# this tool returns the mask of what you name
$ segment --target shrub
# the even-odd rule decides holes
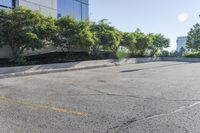
[[[165,50],[163,50],[156,53],[157,58],[158,57],[166,57],[170,56],[170,55],[169,51]]]
[[[130,54],[128,49],[125,47],[119,47],[118,51],[117,51],[116,55],[118,59],[128,58]]]
[[[9,59],[9,62],[20,65],[26,65],[28,62],[24,56],[17,54],[19,55],[16,55]]]
[[[199,58],[200,56],[200,51],[192,52],[188,51],[184,53],[184,57],[193,58]]]

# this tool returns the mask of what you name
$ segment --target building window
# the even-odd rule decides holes
[[[85,19],[89,19],[89,6],[86,4],[82,4],[82,18]]]
[[[7,8],[13,8],[11,7],[15,6],[15,0],[0,0],[0,9]]]
[[[58,4],[57,2],[58,8],[58,18],[64,16],[73,15],[73,5],[72,7],[73,4],[73,0],[58,0]]]
[[[82,0],[82,3],[87,4],[89,4],[89,0]]]
[[[82,11],[81,6],[81,2],[74,0],[74,16],[78,19],[76,20],[81,20],[82,18],[82,14],[81,11],[82,13],[81,9]]]
[[[58,0],[58,18],[61,17],[70,15],[75,17],[77,20],[88,19],[89,15],[89,9],[88,2],[90,1],[86,0]]]

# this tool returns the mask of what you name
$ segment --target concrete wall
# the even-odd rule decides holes
[[[19,0],[19,5],[22,6],[28,7],[29,9],[41,11],[44,15],[49,16],[54,16],[52,17],[57,18],[57,0]]]
[[[56,47],[49,45],[51,46],[48,46],[42,49],[33,51],[31,50],[25,50],[24,53],[25,56],[35,55],[48,53],[57,52],[63,52],[63,51],[67,52],[68,50],[66,48],[62,48],[64,49],[58,47],[57,49]],[[72,48],[71,47],[70,52],[86,52],[87,51],[86,47],[85,49],[81,47],[74,47],[76,48]]]
[[[12,54],[11,50],[9,46],[2,46],[4,47],[0,48],[0,58],[9,58]]]

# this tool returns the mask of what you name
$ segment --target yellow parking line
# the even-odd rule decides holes
[[[90,113],[76,111],[74,110],[64,108],[60,108],[54,107],[48,105],[42,104],[36,104],[29,101],[20,101],[9,98],[8,97],[0,96],[0,100],[10,102],[8,103],[23,105],[29,106],[33,108],[42,109],[46,109],[51,110],[57,112],[71,114],[77,116],[83,117],[87,117],[89,114]]]

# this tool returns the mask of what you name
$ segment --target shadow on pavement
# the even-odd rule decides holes
[[[141,69],[134,69],[130,70],[124,70],[120,72],[125,73],[126,73],[138,71],[143,70]]]

